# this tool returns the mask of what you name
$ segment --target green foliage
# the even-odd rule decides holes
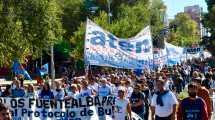
[[[181,13],[177,14],[174,20],[170,22],[170,26],[176,25],[177,27],[176,31],[172,30],[168,39],[168,42],[170,42],[176,45],[181,46],[189,46],[193,44],[194,43],[198,43],[200,39],[200,36],[198,27],[197,23],[193,20],[191,18],[188,14],[184,13]]]
[[[1,12],[0,19],[0,40],[2,41],[0,45],[0,64],[9,64],[16,58],[23,60],[28,56],[33,56],[33,58],[37,58],[41,53],[43,51],[47,51],[51,44],[54,44],[57,40],[62,35],[63,31],[60,18],[61,12],[60,8],[56,2],[56,0],[23,0],[18,1],[8,0],[4,0],[0,3],[1,9],[0,7]]]
[[[66,39],[70,39],[70,38],[73,34],[73,32],[77,30],[77,29],[80,25],[81,23],[82,22],[86,20],[87,13],[84,5],[84,1],[82,0],[60,0],[59,2],[58,0],[60,7],[61,5],[61,8],[63,12],[62,16],[62,20],[63,28],[67,31],[64,34],[64,38]]]
[[[156,36],[163,27],[163,17],[166,9],[162,1],[162,0],[145,0],[111,0],[110,9],[113,15],[111,24],[108,24],[108,7],[107,0],[17,0],[0,0],[0,5],[0,16],[0,65],[7,63],[10,64],[14,58],[18,58],[23,61],[28,56],[32,56],[36,59],[40,56],[43,51],[47,52],[51,44],[57,44],[54,49],[66,57],[72,56],[76,60],[83,60],[85,32],[85,22],[87,17],[91,19],[105,29],[111,32],[118,37],[123,38],[127,38],[135,36],[139,31],[148,25],[151,25],[153,36]],[[96,12],[89,11],[88,7],[97,7],[99,8]],[[89,2],[93,1],[93,5]]]
[[[122,3],[118,6],[117,7],[118,11],[115,13],[115,17],[111,23],[112,24],[108,24],[108,16],[107,12],[103,11],[101,11],[97,17],[94,17],[93,21],[106,30],[109,31],[118,37],[123,38],[129,38],[135,36],[142,29],[151,23],[152,31],[154,31],[155,35],[161,30],[164,25],[163,24],[163,16],[165,11],[165,7],[162,1],[160,0],[156,0],[152,3],[147,0],[141,0],[137,2],[134,2],[134,4]],[[78,29],[78,30],[74,32],[74,34],[70,40],[73,46],[73,51],[71,55],[74,59],[83,60],[84,47],[85,27],[85,23],[82,23]],[[152,7],[157,9],[151,9],[151,3]],[[151,18],[155,18],[152,21]]]
[[[204,16],[203,23],[205,28],[206,27],[209,31],[211,33],[210,40],[205,42],[207,42],[206,44],[208,45],[206,46],[214,55],[215,53],[215,49],[214,45],[215,47],[215,41],[214,43],[215,39],[215,1],[213,0],[206,0],[206,2],[208,6],[208,14],[207,12]]]
[[[55,51],[61,56],[65,58],[69,58],[70,56],[71,50],[71,46],[69,41],[67,40],[60,40],[55,46]]]

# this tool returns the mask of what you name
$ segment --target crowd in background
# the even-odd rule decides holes
[[[160,120],[181,120],[210,120],[212,115],[213,105],[212,99],[215,88],[215,69],[209,66],[207,61],[196,59],[188,62],[170,66],[164,65],[162,68],[158,68],[154,70],[145,70],[139,75],[138,75],[131,71],[125,70],[118,70],[120,69],[113,70],[90,72],[85,76],[79,76],[68,78],[66,73],[61,81],[55,81],[54,88],[51,88],[49,83],[50,81],[48,77],[45,78],[43,82],[37,85],[23,85],[23,79],[14,78],[11,85],[7,85],[4,89],[0,89],[0,97],[18,97],[35,98],[59,100],[66,100],[89,96],[106,96],[111,95],[116,97],[115,103],[114,114],[112,117],[116,120],[125,120],[131,118],[131,110],[145,120],[151,119]],[[194,106],[190,105],[190,101],[195,104]],[[185,107],[188,104],[190,108]],[[188,100],[187,98],[192,98]]]

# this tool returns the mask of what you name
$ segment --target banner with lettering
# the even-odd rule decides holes
[[[114,110],[114,105],[115,97],[111,96],[103,97],[92,97],[88,96],[90,97],[85,97],[74,99],[58,101],[60,100],[49,100],[36,98],[12,98],[2,97],[0,98],[0,102],[6,104],[10,108],[12,115],[13,120],[112,120],[115,111]],[[139,116],[134,113],[132,113],[132,120],[142,120]]]
[[[85,64],[88,65],[108,66],[117,68],[136,69],[143,69],[150,66],[153,58],[152,42],[151,35],[149,27],[146,27],[141,34],[135,37],[128,39],[117,38],[117,37],[110,33],[104,30],[100,27],[88,19],[87,23],[85,41]]]
[[[168,60],[166,48],[162,49],[158,48],[154,48],[154,66],[157,67],[162,68],[164,64],[165,66],[167,64],[167,60]]]
[[[167,61],[168,65],[172,66],[170,65],[175,65],[179,63],[180,64],[184,55],[183,52],[184,52],[184,48],[173,45],[169,43],[165,42],[165,45],[167,53],[168,63]]]

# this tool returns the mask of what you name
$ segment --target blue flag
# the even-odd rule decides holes
[[[23,75],[24,77],[24,79],[32,80],[30,76],[26,70],[24,68],[19,62],[18,60],[15,60],[12,68],[15,73],[15,75]]]
[[[49,73],[49,64],[47,63],[45,64],[44,64],[40,70],[40,75],[43,76],[44,76],[44,75]]]

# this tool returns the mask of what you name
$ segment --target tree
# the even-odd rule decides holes
[[[206,47],[213,53],[211,54],[215,54],[215,49],[214,45],[215,47],[215,41],[214,43],[215,39],[215,28],[214,30],[215,26],[215,18],[214,20],[215,16],[215,1],[213,0],[206,0],[206,2],[208,6],[208,13],[205,13],[203,21],[204,27],[208,29],[208,30],[211,34],[211,35],[208,39],[210,40],[206,40],[207,45]]]
[[[198,43],[200,40],[200,36],[199,31],[200,33],[197,23],[193,20],[192,20],[190,16],[186,13],[180,13],[176,15],[175,19],[170,22],[170,26],[176,26],[176,29],[170,31],[170,36],[169,34],[168,42],[172,43],[179,46],[189,46],[193,44],[194,43]]]
[[[11,64],[14,59],[24,60],[29,55],[36,58],[41,55],[42,51],[48,51],[51,44],[54,44],[61,36],[63,32],[60,17],[61,11],[58,5],[55,0],[19,0],[21,1],[13,0],[4,0],[0,2],[0,11],[2,11],[0,17],[0,40],[2,41],[0,45],[0,61],[1,65],[4,64]]]
[[[107,12],[103,11],[100,11],[99,16],[95,16],[93,20],[96,23],[106,30],[110,31],[112,33],[118,37],[123,38],[127,38],[135,36],[139,31],[151,23],[152,29],[152,31],[159,31],[162,29],[163,25],[163,20],[160,14],[161,13],[160,9],[151,9],[151,3],[147,0],[140,0],[140,1],[132,3],[132,4],[125,3],[121,3],[121,5],[117,7],[118,11],[114,14],[116,14],[114,19],[112,20],[111,24],[108,24],[107,19],[108,21],[108,16]],[[83,21],[77,31],[74,32],[74,34],[70,40],[73,46],[74,46],[73,51],[71,54],[72,57],[79,60],[83,60],[84,46],[85,25],[85,24]],[[164,4],[159,0],[155,0],[158,2],[154,2],[153,5],[154,7],[163,8]],[[151,18],[156,17],[152,22]]]
[[[81,22],[85,21],[87,16],[87,11],[85,7],[85,3],[84,0],[62,0],[58,1],[63,13],[62,16],[62,23],[63,27],[65,30],[65,32],[63,36],[65,40],[69,40],[70,38],[73,34],[78,28],[80,26]]]

